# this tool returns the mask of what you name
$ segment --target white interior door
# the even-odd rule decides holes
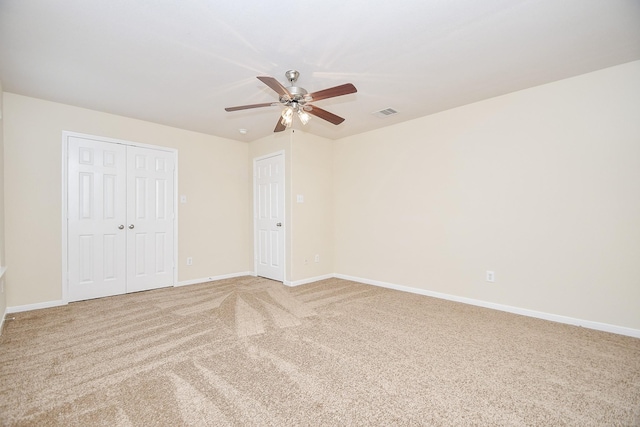
[[[284,232],[285,189],[284,174],[284,157],[282,154],[255,161],[255,209],[256,225],[255,229],[256,253],[256,263],[257,275],[279,281],[284,281],[284,259],[285,255]]]
[[[68,136],[67,157],[67,300],[72,301],[88,299],[171,286],[174,280],[175,218],[175,195],[174,191],[175,157],[174,152],[101,141],[97,139]]]
[[[169,286],[173,284],[174,214],[174,157],[172,153],[152,149],[129,146],[127,150],[127,161],[129,188],[127,200],[127,251],[129,255],[127,265],[127,293]]]
[[[126,278],[125,271],[126,256],[125,243],[127,231],[124,225],[126,220],[126,146],[76,137],[69,137],[68,142],[68,210],[68,297],[73,301],[124,293],[126,289]]]

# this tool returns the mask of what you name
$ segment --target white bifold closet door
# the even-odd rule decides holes
[[[174,280],[174,186],[175,154],[171,152],[77,137],[68,137],[68,224],[67,228],[68,270],[68,301],[75,301],[171,286]]]

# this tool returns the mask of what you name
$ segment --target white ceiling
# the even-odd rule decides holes
[[[286,85],[284,71],[297,68],[301,74],[298,84],[311,92],[345,83],[354,83],[359,93],[316,102],[318,106],[346,118],[338,127],[314,117],[304,130],[333,140],[507,93],[640,59],[640,0],[325,0],[319,1],[221,0],[0,0],[0,79],[6,91],[248,142],[272,133],[281,109],[277,106],[227,113],[223,107],[277,101],[277,94],[255,78],[259,75],[273,76]],[[381,119],[370,113],[391,106],[399,114]],[[241,136],[240,127],[249,131]]]

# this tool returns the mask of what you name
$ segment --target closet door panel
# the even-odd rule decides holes
[[[126,146],[86,138],[70,137],[68,141],[67,221],[68,299],[74,301],[120,294],[126,292],[126,232],[124,226],[126,219]]]
[[[173,285],[174,253],[174,184],[175,162],[173,153],[139,147],[127,147],[128,178],[131,185],[127,200],[127,218],[129,235],[127,241],[128,252],[136,255],[127,265],[127,293]]]

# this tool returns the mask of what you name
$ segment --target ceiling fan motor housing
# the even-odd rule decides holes
[[[285,95],[280,98],[280,102],[286,105],[290,105],[291,103],[295,103],[303,105],[307,102],[306,96],[308,93],[304,88],[293,86],[286,88],[291,96]]]

